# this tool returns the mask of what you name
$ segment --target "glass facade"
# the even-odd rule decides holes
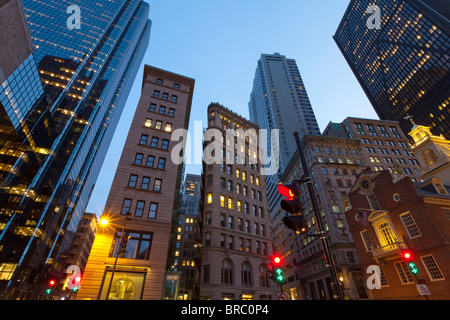
[[[139,0],[99,1],[75,0],[69,4],[79,6],[80,29],[69,30],[68,21],[74,12],[67,13],[68,3],[54,0],[46,1],[22,0],[34,51],[0,87],[0,270],[9,269],[7,276],[0,276],[0,294],[2,299],[37,299],[41,294],[48,277],[60,278],[64,267],[70,245],[88,201],[130,90],[148,45],[151,23],[148,19],[149,5]]]
[[[450,138],[450,119],[449,115],[450,93],[450,61],[449,57],[450,41],[450,27],[448,9],[448,2],[442,1],[399,0],[395,1],[387,0],[352,0],[334,36],[336,42],[380,118],[384,120],[398,120],[404,132],[408,133],[411,128],[411,122],[403,118],[409,114],[417,124],[430,126],[434,134],[443,134],[446,138]],[[368,28],[368,20],[376,18],[373,11],[367,9],[372,5],[378,6],[380,15],[380,28]]]

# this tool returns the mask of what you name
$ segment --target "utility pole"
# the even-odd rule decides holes
[[[309,194],[311,201],[313,210],[317,224],[318,232],[318,236],[321,241],[324,253],[326,266],[330,275],[331,279],[331,287],[333,291],[333,297],[336,299],[344,300],[344,296],[339,284],[336,270],[333,259],[331,254],[329,242],[327,236],[319,209],[315,194],[314,187],[311,180],[309,171],[304,153],[301,144],[298,132],[295,132],[294,135],[299,153],[300,158],[304,176],[304,180],[308,188]]]

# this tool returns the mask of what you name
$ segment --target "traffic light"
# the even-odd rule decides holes
[[[81,282],[81,278],[82,277],[78,276],[73,280],[74,285],[75,285],[72,289],[73,292],[75,293],[80,287]]]
[[[288,216],[283,218],[282,222],[286,225],[285,226],[294,231],[298,234],[303,234],[307,232],[308,228],[308,224],[305,218],[301,215],[295,215],[291,216]]]
[[[403,253],[402,251],[402,256],[403,260],[407,263],[409,268],[410,268],[411,273],[416,274],[418,273],[418,270],[414,262],[413,261],[414,257],[411,251],[404,251]]]
[[[300,199],[300,190],[296,184],[285,184],[279,183],[278,188],[278,192],[286,198],[281,201],[281,207],[286,211],[292,214],[296,215],[302,213],[304,209],[304,205]]]
[[[282,267],[281,269],[282,263],[283,261],[281,256],[279,255],[274,255],[272,258],[272,268],[273,272],[272,275],[272,279],[280,284],[282,284],[284,281],[284,277]]]
[[[49,295],[51,294],[52,290],[55,286],[56,284],[56,280],[54,279],[50,279],[48,282],[47,289],[45,291],[46,294]]]

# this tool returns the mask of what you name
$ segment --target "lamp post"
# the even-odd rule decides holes
[[[324,253],[326,265],[330,275],[332,283],[331,284],[332,289],[334,298],[343,300],[344,296],[339,284],[336,270],[329,246],[329,243],[320,212],[319,213],[319,208],[315,194],[314,188],[311,180],[309,171],[304,153],[301,144],[298,132],[294,132],[294,135],[299,153],[300,158],[303,171],[304,175],[304,181],[307,185],[311,201],[313,210],[317,224],[318,232],[318,236],[321,241]]]
[[[131,212],[127,212],[125,215],[125,221],[122,227],[122,230],[119,243],[117,250],[112,272],[111,277],[106,295],[106,300],[109,300],[109,296],[114,276],[119,254],[121,250],[125,228],[128,220],[132,220],[127,216],[131,216]],[[108,224],[107,220],[106,219],[102,219],[100,224],[104,225]]]

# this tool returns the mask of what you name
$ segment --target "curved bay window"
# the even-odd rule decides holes
[[[223,259],[222,270],[222,284],[227,285],[233,285],[233,264],[231,260],[229,259],[225,259],[224,261]]]

